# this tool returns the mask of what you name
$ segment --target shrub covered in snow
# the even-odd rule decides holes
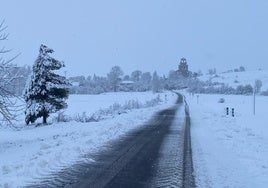
[[[224,103],[225,101],[225,99],[224,98],[220,98],[218,101],[218,103]]]

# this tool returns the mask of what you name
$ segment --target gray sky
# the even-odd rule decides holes
[[[9,40],[5,43],[7,47],[12,48],[14,54],[21,52],[21,56],[15,62],[21,65],[27,64],[32,65],[38,54],[38,48],[42,42],[55,50],[55,57],[66,62],[67,75],[87,75],[91,74],[106,75],[112,66],[119,65],[126,74],[137,69],[144,71],[156,71],[160,74],[167,74],[169,70],[176,69],[181,57],[187,58],[190,69],[194,71],[201,70],[206,73],[208,68],[216,68],[221,71],[243,65],[248,69],[254,69],[261,68],[268,69],[268,0],[262,0],[131,0],[97,0],[93,1],[89,0],[7,0],[1,2],[1,14],[0,20],[4,19],[10,33]]]

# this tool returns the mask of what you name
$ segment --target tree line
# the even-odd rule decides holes
[[[86,77],[84,76],[77,76],[68,78],[72,84],[70,88],[70,93],[75,94],[98,94],[106,92],[112,92],[123,91],[128,92],[133,91],[142,92],[147,91],[160,92],[164,90],[172,90],[179,89],[186,86],[188,80],[198,77],[198,73],[193,73],[188,70],[188,66],[185,58],[182,58],[183,61],[181,61],[179,67],[181,68],[178,70],[171,70],[168,75],[159,76],[155,70],[153,73],[149,72],[142,72],[141,70],[137,70],[133,71],[130,75],[126,74],[125,76],[120,66],[116,66],[112,67],[109,73],[105,76],[99,76],[95,75]]]
[[[95,75],[86,77],[84,76],[77,76],[68,78],[72,85],[70,88],[70,94],[98,94],[106,92],[115,92],[122,91],[126,92],[133,91],[141,92],[146,91],[160,92],[163,88],[163,81],[164,77],[159,76],[156,71],[152,74],[149,72],[143,72],[139,70],[135,70],[129,75],[124,75],[124,74],[120,66],[113,66],[106,76],[101,76]]]

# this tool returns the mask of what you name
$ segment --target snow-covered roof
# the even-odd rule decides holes
[[[71,82],[72,86],[79,86],[79,82]]]
[[[135,82],[128,80],[124,80],[126,81],[122,81],[121,84],[133,84]]]

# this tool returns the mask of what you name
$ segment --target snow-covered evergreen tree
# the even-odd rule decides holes
[[[68,96],[68,87],[70,84],[66,78],[55,73],[52,71],[58,70],[63,67],[64,67],[64,63],[57,60],[48,55],[54,52],[53,50],[44,45],[41,44],[38,57],[35,62],[33,66],[31,78],[28,83],[25,89],[24,97],[26,102],[26,112],[25,110],[26,119],[25,120],[27,124],[35,122],[37,118],[43,117],[43,123],[46,124],[49,114],[58,111],[67,107],[65,100]]]

